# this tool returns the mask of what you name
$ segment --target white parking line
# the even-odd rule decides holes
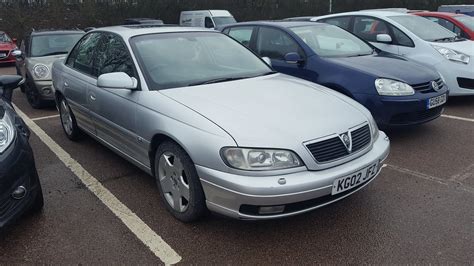
[[[55,118],[59,117],[59,114],[55,115],[47,116],[35,118],[30,119],[33,121],[37,121],[44,120],[48,119]]]
[[[164,264],[176,264],[183,258],[176,252],[155,232],[131,210],[118,199],[94,177],[89,173],[60,146],[44,131],[31,119],[16,106],[15,107],[16,110],[23,119],[27,125],[48,147],[82,182],[88,189],[120,219],[137,238],[153,252],[155,256],[159,258]]]
[[[452,119],[463,121],[470,122],[474,122],[474,119],[467,118],[455,116],[447,115],[443,114],[443,115],[440,116],[442,117]]]

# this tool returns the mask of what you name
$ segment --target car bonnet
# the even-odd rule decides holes
[[[201,114],[228,132],[235,140],[239,146],[252,147],[258,147],[291,148],[304,142],[337,133],[347,132],[349,128],[367,122],[367,116],[363,113],[364,107],[342,95],[338,96],[324,87],[305,81],[281,74],[222,83],[165,90],[159,91],[167,96]]]

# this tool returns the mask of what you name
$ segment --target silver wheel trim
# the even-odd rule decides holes
[[[66,134],[71,135],[73,131],[73,126],[72,117],[69,110],[68,105],[67,107],[66,103],[64,99],[61,101],[60,108],[61,113],[60,111],[62,125],[64,130],[65,130]]]
[[[184,167],[181,161],[177,156],[170,152],[166,152],[161,155],[159,162],[158,169],[158,177],[160,182],[161,188],[167,202],[175,211],[180,212],[184,212],[188,209],[189,205],[190,198],[189,185],[189,181],[184,170]]]

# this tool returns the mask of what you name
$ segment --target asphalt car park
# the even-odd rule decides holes
[[[425,125],[386,131],[391,139],[391,154],[376,180],[359,192],[341,201],[306,214],[278,220],[258,222],[238,221],[211,215],[196,223],[183,224],[168,214],[158,194],[154,179],[92,139],[87,137],[76,143],[69,141],[63,133],[57,112],[54,108],[38,110],[31,109],[21,91],[16,89],[13,102],[24,115],[32,131],[31,144],[34,150],[46,204],[42,213],[25,217],[0,235],[0,263],[120,263],[125,264],[152,263],[249,264],[372,263],[440,263],[472,264],[474,260],[472,249],[474,245],[474,134],[474,97],[451,98],[442,117]],[[0,74],[15,74],[15,67],[0,68]]]

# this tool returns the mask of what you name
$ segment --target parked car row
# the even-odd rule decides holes
[[[126,25],[94,29],[88,31],[34,32],[21,44],[21,52],[16,52],[18,69],[26,81],[23,87],[31,106],[39,108],[48,100],[54,100],[59,111],[61,124],[67,137],[76,142],[86,133],[154,177],[165,206],[174,217],[185,222],[195,221],[209,211],[239,219],[270,219],[290,216],[315,209],[349,196],[369,184],[380,172],[390,148],[389,138],[379,127],[407,126],[428,122],[440,116],[449,96],[474,95],[473,43],[422,17],[394,11],[362,11],[319,17],[292,18],[285,21],[233,23],[230,13],[212,10],[183,13],[179,21],[196,27],[182,27],[136,19]]]

